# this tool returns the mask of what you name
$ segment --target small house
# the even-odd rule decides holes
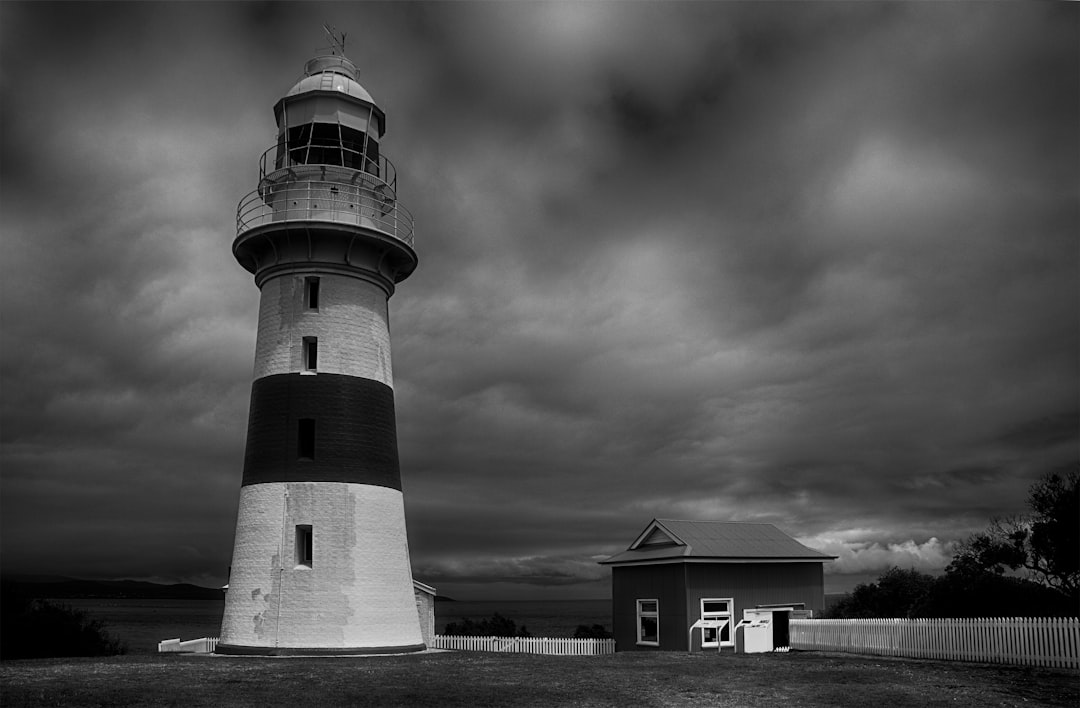
[[[612,567],[612,610],[614,635],[618,650],[686,650],[736,648],[736,628],[746,610],[768,610],[775,613],[777,630],[786,633],[789,610],[805,616],[819,616],[824,607],[823,563],[836,559],[800,543],[768,523],[680,521],[654,519],[626,550],[600,562]]]

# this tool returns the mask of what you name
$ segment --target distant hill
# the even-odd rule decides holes
[[[88,580],[49,576],[10,576],[0,579],[5,593],[14,592],[29,597],[63,599],[223,599],[225,593],[219,588],[209,588],[188,584],[176,584],[168,585],[132,580]]]

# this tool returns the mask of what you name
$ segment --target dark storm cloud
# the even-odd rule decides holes
[[[541,475],[548,487],[581,490],[591,504],[625,508],[647,499],[642,515],[758,516],[807,532],[856,526],[869,544],[858,557],[944,565],[946,551],[933,535],[961,536],[999,508],[1017,507],[1017,491],[1066,448],[1022,459],[972,444],[984,430],[1021,413],[1066,404],[1076,388],[1074,302],[1066,296],[1075,274],[1069,257],[1076,205],[1060,189],[1062,173],[1073,186],[1075,96],[1068,23],[1054,24],[1058,42],[1040,43],[1054,12],[1008,17],[1017,31],[1000,38],[1005,18],[981,11],[964,17],[955,9],[869,8],[834,25],[837,14],[814,7],[748,30],[705,31],[728,42],[690,41],[705,68],[730,59],[736,70],[671,73],[688,81],[661,101],[647,82],[633,86],[633,67],[613,82],[594,66],[559,85],[564,111],[583,103],[580,129],[591,148],[582,161],[558,161],[560,144],[548,145],[552,160],[530,167],[529,190],[491,181],[482,186],[522,206],[499,233],[508,254],[530,258],[492,268],[492,253],[477,260],[482,288],[501,278],[527,284],[512,306],[464,312],[477,326],[459,334],[462,351],[440,351],[441,364],[422,365],[424,399],[456,381],[488,386],[482,409],[500,412],[496,421],[467,419],[445,431],[455,441],[479,428],[477,455],[504,438],[529,454],[493,465],[491,485],[508,469]],[[984,462],[996,482],[974,487],[940,482],[952,464]],[[568,184],[585,187],[571,224],[543,211]],[[507,150],[504,177],[536,154]],[[479,345],[501,352],[496,364],[474,353]],[[997,375],[1024,379],[1020,387],[992,385]],[[843,556],[839,564],[854,572],[871,566]],[[813,32],[794,29],[806,16],[816,20]],[[581,413],[562,416],[545,399]],[[624,525],[612,546],[634,537]],[[485,479],[486,470],[469,468],[470,479]]]
[[[230,226],[229,162],[213,163],[234,141],[217,108],[221,90],[213,81],[222,56],[211,49],[178,65],[175,45],[141,35],[156,29],[144,9],[100,5],[28,7],[5,6],[4,78],[6,107],[16,106],[3,125],[4,265],[3,307],[4,568],[34,572],[215,580],[229,557],[212,539],[229,532],[236,492],[230,476],[241,455],[234,440],[243,435],[250,356],[249,312],[256,300],[240,283],[219,276],[233,272],[219,256]],[[167,25],[184,15],[178,7],[160,6],[152,19]],[[33,15],[51,9],[48,24]]]
[[[625,547],[652,517],[766,520],[839,557],[838,573],[872,574],[894,564],[939,571],[955,542],[996,515],[1021,511],[1027,485],[1043,471],[1076,461],[1077,320],[1077,20],[1075,7],[1058,5],[538,3],[500,4],[3,5],[2,110],[4,544],[6,567],[37,571],[222,580],[230,552],[258,295],[229,253],[235,202],[254,187],[256,159],[273,141],[272,105],[295,79],[327,21],[349,32],[348,51],[389,120],[384,149],[398,167],[402,200],[417,217],[420,268],[391,301],[399,439],[416,575],[449,593],[604,592],[596,559]]]

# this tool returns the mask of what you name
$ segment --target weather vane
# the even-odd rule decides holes
[[[328,24],[324,24],[324,30],[329,37],[331,54],[345,55],[345,44],[346,32],[337,32],[336,28]]]

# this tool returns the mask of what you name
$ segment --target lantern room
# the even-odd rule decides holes
[[[274,106],[278,140],[261,154],[258,188],[240,201],[237,212],[237,237],[232,248],[240,264],[255,275],[259,285],[276,267],[295,261],[341,263],[367,270],[382,283],[388,294],[416,268],[417,259],[413,247],[413,222],[411,214],[397,201],[397,171],[381,151],[380,140],[386,129],[385,115],[358,81],[356,65],[342,55],[317,56],[305,63],[303,75]]]
[[[274,162],[275,169],[289,166],[317,164],[342,166],[380,176],[379,140],[385,131],[385,116],[368,93],[357,81],[357,70],[352,62],[342,56],[320,56],[305,63],[304,75],[274,107],[278,136]]]

